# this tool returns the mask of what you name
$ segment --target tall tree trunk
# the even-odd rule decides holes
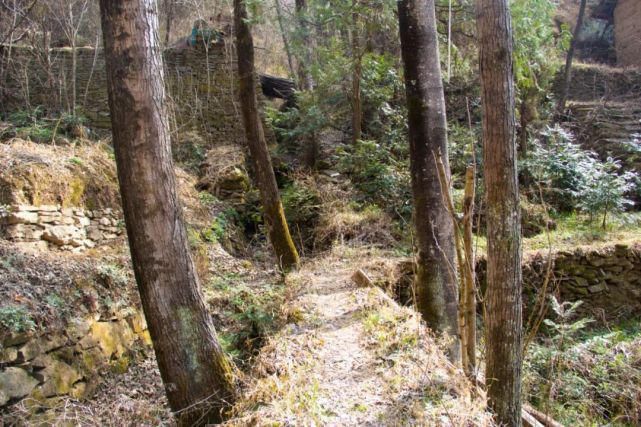
[[[442,157],[448,181],[450,177],[447,149],[447,130],[444,94],[439,59],[434,0],[400,0],[398,6],[402,58],[404,63],[408,116],[412,186],[414,202],[416,237],[418,252],[418,264],[416,280],[417,306],[429,326],[439,332],[446,332],[454,338],[450,348],[450,359],[458,362],[460,355],[457,312],[458,300],[455,253],[454,230],[441,190],[436,161],[438,154]]]
[[[286,269],[297,266],[299,262],[299,257],[290,234],[284,213],[261,121],[259,117],[254,66],[254,54],[253,39],[247,21],[247,13],[245,4],[243,0],[234,0],[234,23],[237,42],[238,69],[239,77],[239,94],[244,127],[256,182],[261,195],[265,221],[267,225],[269,237],[275,253],[281,266]]]
[[[299,88],[303,91],[311,93],[314,88],[313,78],[310,69],[312,62],[312,41],[309,32],[309,27],[307,21],[307,7],[306,0],[296,0],[295,2],[298,21],[302,36],[303,52],[303,57],[298,60],[298,68]],[[305,147],[303,161],[305,165],[311,169],[315,169],[320,153],[319,141],[315,132],[311,132],[304,140]]]
[[[166,30],[165,35],[164,46],[167,47],[169,46],[171,30],[173,20],[174,10],[174,0],[165,0],[165,7],[166,17],[165,28]]]
[[[351,39],[351,49],[353,65],[352,74],[352,142],[355,144],[362,136],[362,122],[363,118],[361,92],[362,64],[362,55],[360,43],[360,23],[358,7],[360,0],[353,0],[352,24]]]
[[[286,54],[291,77],[295,80],[296,79],[296,75],[293,63],[293,59],[289,42],[285,29],[283,15],[280,0],[274,0],[275,2],[278,23],[282,38],[284,47]]]
[[[198,278],[190,254],[177,192],[171,154],[162,61],[158,38],[158,21],[155,2],[151,0],[100,0],[113,138],[124,213],[134,271],[160,371],[171,408],[176,412],[180,425],[201,425],[222,420],[224,409],[233,403],[236,393],[231,366],[218,343],[212,321],[203,301]]]
[[[521,426],[522,307],[521,290],[521,239],[519,197],[516,154],[515,114],[512,29],[508,0],[476,0],[476,6],[483,119],[484,171],[486,194],[488,257],[486,298],[488,318],[486,328],[487,355],[486,362],[486,379],[490,407],[496,414],[500,425]]]
[[[573,36],[567,53],[565,66],[563,83],[562,84],[561,95],[557,105],[557,117],[562,117],[564,114],[571,81],[571,71],[574,54],[583,23],[587,1],[588,0],[581,0],[576,25],[574,29]]]

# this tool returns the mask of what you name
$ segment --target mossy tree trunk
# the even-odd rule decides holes
[[[114,145],[124,213],[134,271],[160,371],[171,408],[176,413],[180,425],[202,425],[223,420],[223,410],[233,403],[236,394],[231,366],[218,343],[210,315],[203,301],[199,281],[189,251],[181,207],[178,199],[171,154],[161,50],[158,39],[158,20],[155,1],[149,0],[101,0],[100,4]]]
[[[245,2],[241,0],[234,0],[234,24],[236,33],[239,81],[239,94],[243,122],[249,150],[255,182],[259,189],[270,240],[279,263],[285,269],[296,267],[299,262],[299,257],[290,234],[284,213],[261,121],[260,121],[256,91],[256,79],[255,75],[253,38],[247,21],[248,17]]]
[[[487,314],[486,335],[486,381],[490,408],[496,413],[498,425],[517,426],[522,425],[521,412],[522,324],[521,231],[517,166],[515,112],[515,93],[513,71],[513,48],[511,18],[507,0],[476,0],[476,11],[483,118],[482,119],[487,222],[487,288],[485,297]]]
[[[458,297],[454,229],[443,197],[436,160],[438,156],[442,157],[448,183],[450,178],[447,148],[447,130],[444,94],[439,59],[434,0],[400,0],[398,5],[401,51],[404,65],[408,115],[412,188],[414,201],[414,216],[418,253],[416,283],[417,306],[429,326],[439,332],[447,332],[453,339],[449,352],[449,358],[457,363],[460,358],[460,346],[458,336]]]

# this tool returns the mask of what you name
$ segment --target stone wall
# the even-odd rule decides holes
[[[243,143],[244,133],[238,107],[236,69],[236,61],[230,45],[219,43],[207,48],[170,48],[163,52],[170,110],[172,114],[172,125],[179,130],[196,130],[209,136],[213,144]],[[52,48],[47,54],[30,48],[0,46],[0,69],[10,72],[6,87],[0,88],[0,113],[42,105],[51,111],[68,111],[71,105],[72,53],[70,48]],[[83,115],[89,118],[91,127],[110,128],[104,52],[83,46],[77,49],[77,68],[76,72],[77,104]]]
[[[112,209],[87,210],[80,208],[63,208],[58,205],[43,205],[39,206],[23,205],[13,205],[0,211],[0,219],[1,231],[5,238],[21,246],[26,246],[36,249],[55,249],[68,250],[76,252],[113,240],[124,233],[124,224],[119,213]]]
[[[620,66],[631,67],[641,67],[641,2],[638,0],[619,0],[614,12],[615,28],[615,44],[617,55],[617,61]]]
[[[127,369],[131,351],[142,346],[151,346],[151,341],[144,317],[138,313],[112,319],[102,319],[94,317],[72,321],[64,331],[45,334],[40,336],[29,333],[12,333],[2,339],[0,349],[0,408],[24,398],[31,398],[40,405],[45,405],[49,402],[53,403],[58,396],[71,396],[78,399],[89,397],[99,383],[101,370],[107,367],[121,372]]]
[[[592,317],[598,320],[615,320],[641,313],[641,244],[629,245],[623,243],[597,249],[579,248],[572,251],[560,251],[553,254],[553,265],[551,279],[548,289],[562,301],[585,301],[579,312],[583,315]],[[523,266],[523,283],[526,308],[531,303],[538,289],[542,286],[547,272],[548,258],[546,253],[539,252],[525,256]],[[486,261],[482,258],[477,264],[477,276],[482,289],[486,287],[485,275]]]

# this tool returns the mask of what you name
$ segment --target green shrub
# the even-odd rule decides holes
[[[390,156],[389,152],[373,141],[360,141],[349,150],[339,151],[339,162],[340,170],[350,176],[356,188],[362,192],[363,196],[362,201],[368,203],[374,203],[393,215],[401,214],[404,218],[411,216],[411,189],[409,172],[406,162],[397,160]]]
[[[98,267],[97,275],[100,280],[105,286],[110,287],[114,285],[118,286],[122,286],[126,285],[128,281],[128,277],[126,273],[121,266],[114,264],[103,264]]]
[[[602,215],[602,229],[606,228],[607,215],[610,213],[621,213],[625,208],[635,204],[625,196],[635,188],[637,175],[636,173],[629,171],[619,174],[620,162],[609,157],[606,162],[601,163],[597,163],[591,167],[581,171],[584,174],[576,194],[579,201],[578,206],[584,211],[589,214],[591,219],[598,215]]]
[[[35,329],[35,323],[32,319],[26,308],[18,305],[7,305],[9,306],[0,307],[0,323],[9,330],[15,332],[27,332]]]
[[[641,401],[639,401],[638,386],[641,382],[641,359],[637,356],[641,346],[641,335],[638,319],[623,327],[611,326],[605,331],[587,331],[583,329],[589,321],[585,319],[573,320],[578,303],[559,303],[553,300],[553,309],[557,315],[556,321],[546,320],[551,335],[532,345],[524,360],[524,376],[523,387],[524,397],[532,404],[564,425],[606,425],[619,426],[638,425],[641,421]]]

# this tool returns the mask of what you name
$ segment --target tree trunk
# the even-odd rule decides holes
[[[279,0],[274,0],[275,2],[278,23],[282,38],[284,47],[286,53],[288,64],[290,71],[291,78],[295,80],[296,77],[291,50],[289,43],[289,40],[286,33],[284,24],[283,19],[282,8]]]
[[[72,71],[71,69],[72,74],[71,78],[72,82],[72,94],[71,109],[70,114],[74,117],[76,113],[77,95],[77,50],[75,37],[71,40],[72,62]]]
[[[484,170],[486,195],[488,251],[486,304],[488,316],[486,328],[487,355],[486,362],[486,377],[489,405],[496,414],[500,425],[521,426],[522,305],[521,292],[521,241],[519,195],[516,158],[515,115],[511,19],[507,0],[476,0],[476,6],[483,119]]]
[[[398,6],[402,57],[404,65],[408,115],[412,187],[414,200],[414,216],[418,253],[416,285],[417,306],[429,326],[439,332],[446,332],[454,338],[450,348],[450,360],[458,361],[460,357],[457,314],[458,298],[455,255],[454,228],[444,201],[436,165],[436,158],[440,153],[449,182],[449,166],[447,150],[447,128],[443,86],[440,68],[434,4],[434,0],[400,0]]]
[[[476,164],[467,167],[466,176],[463,205],[463,239],[466,265],[464,266],[465,286],[464,291],[464,311],[465,327],[464,331],[466,335],[465,341],[468,346],[463,350],[467,353],[466,357],[468,365],[463,367],[467,374],[475,380],[477,371],[476,352],[476,288],[475,265],[475,254],[473,238],[473,224],[474,204],[476,184]]]
[[[302,33],[303,55],[302,59],[298,61],[299,87],[301,90],[311,93],[314,88],[313,78],[310,69],[312,62],[312,43],[306,19],[307,7],[306,0],[296,0],[295,2],[297,15],[301,33]],[[317,164],[320,153],[320,148],[317,136],[313,131],[302,141],[305,145],[303,162],[309,169],[315,169]]]
[[[254,50],[252,36],[247,21],[247,13],[245,4],[243,0],[234,0],[234,22],[237,41],[238,70],[239,76],[239,93],[243,122],[256,183],[260,191],[269,237],[279,263],[285,270],[297,266],[299,262],[299,258],[288,228],[279,194],[275,177],[262,125],[259,116],[256,92],[256,82],[254,66]]]
[[[353,0],[352,25],[351,50],[353,63],[352,78],[352,142],[355,144],[362,136],[362,122],[363,118],[361,92],[362,64],[362,55],[360,43],[360,21],[357,8],[358,4],[358,0]]]
[[[574,54],[583,23],[587,0],[581,0],[579,8],[579,12],[571,43],[567,53],[564,73],[564,77],[562,85],[561,94],[557,107],[557,117],[562,117],[564,113],[571,81],[571,71]]]
[[[169,46],[170,40],[171,28],[173,20],[174,8],[174,0],[166,0],[165,3],[166,15],[166,30],[164,44],[165,48]]]
[[[203,301],[198,278],[190,255],[181,207],[178,198],[171,154],[161,51],[158,40],[158,19],[154,0],[101,0],[100,4],[114,145],[124,213],[134,271],[160,371],[170,405],[181,425],[201,425],[222,420],[225,408],[232,404],[236,393],[231,366],[218,343],[212,321]]]

